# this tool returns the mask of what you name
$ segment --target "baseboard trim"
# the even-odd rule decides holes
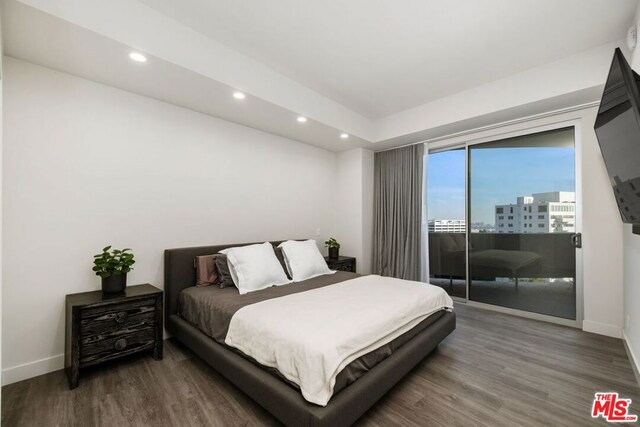
[[[3,386],[56,371],[64,368],[64,354],[59,354],[57,355],[3,369],[1,375],[0,385]],[[171,338],[171,334],[165,332],[163,339],[164,340]]]
[[[622,338],[622,328],[618,326],[614,325],[601,323],[588,320],[583,320],[582,324],[584,332],[589,332],[612,337],[617,338]]]
[[[623,330],[622,335],[623,333],[623,340],[625,349],[627,352],[636,380],[636,381],[640,386],[640,360],[634,352],[632,346],[631,346],[625,331]]]
[[[2,370],[1,385],[3,386],[52,372],[62,369],[64,366],[64,354],[57,355],[42,359],[7,368]]]

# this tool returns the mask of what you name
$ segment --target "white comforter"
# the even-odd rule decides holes
[[[317,289],[264,301],[244,307],[234,314],[225,340],[226,344],[240,350],[263,365],[275,368],[288,379],[300,387],[303,397],[309,402],[325,406],[331,397],[338,373],[351,362],[363,355],[391,341],[409,330],[436,311],[453,307],[452,299],[441,288],[423,283],[378,276],[369,275]]]

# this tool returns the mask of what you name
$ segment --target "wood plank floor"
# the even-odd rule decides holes
[[[633,399],[632,413],[640,414],[640,392],[621,340],[604,337],[570,328],[457,305],[458,325],[457,330],[357,422],[362,426],[410,426],[441,425],[486,426],[564,426],[605,425],[604,419],[592,420],[589,415],[595,391],[617,391],[624,397]],[[81,377],[80,387],[70,392],[62,370],[3,387],[2,392],[2,426],[235,426],[280,425],[277,421],[187,349],[175,341],[166,341],[164,361],[155,361],[149,357],[136,357],[88,371]]]

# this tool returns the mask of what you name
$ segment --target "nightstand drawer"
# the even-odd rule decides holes
[[[328,266],[331,270],[346,271],[356,273],[356,258],[352,257],[340,256],[339,258],[335,259],[330,258],[325,256],[325,260]]]
[[[115,320],[103,321],[98,321],[81,326],[80,341],[81,346],[120,336],[148,329],[154,329],[156,324],[155,317],[156,316],[155,311],[139,313],[126,318],[126,321],[119,323]]]
[[[83,338],[89,335],[98,335],[108,332],[112,333],[119,330],[134,329],[132,330],[146,326],[152,326],[155,321],[155,299],[144,299],[146,300],[135,301],[113,305],[82,310],[80,313],[80,336]]]
[[[353,271],[354,267],[353,262],[349,262],[345,263],[337,263],[332,265],[333,270],[345,271],[349,271],[349,272]]]
[[[80,348],[80,362],[81,366],[85,366],[115,358],[128,354],[137,352],[145,348],[149,348],[153,347],[155,340],[155,329],[151,327],[132,332],[113,336],[93,342],[81,343]]]

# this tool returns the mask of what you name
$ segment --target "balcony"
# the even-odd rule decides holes
[[[475,301],[571,319],[575,319],[575,252],[570,233],[509,234],[495,233],[471,233],[469,255],[469,299]],[[466,298],[466,254],[463,233],[429,233],[429,266],[431,283],[442,287],[453,296]]]

